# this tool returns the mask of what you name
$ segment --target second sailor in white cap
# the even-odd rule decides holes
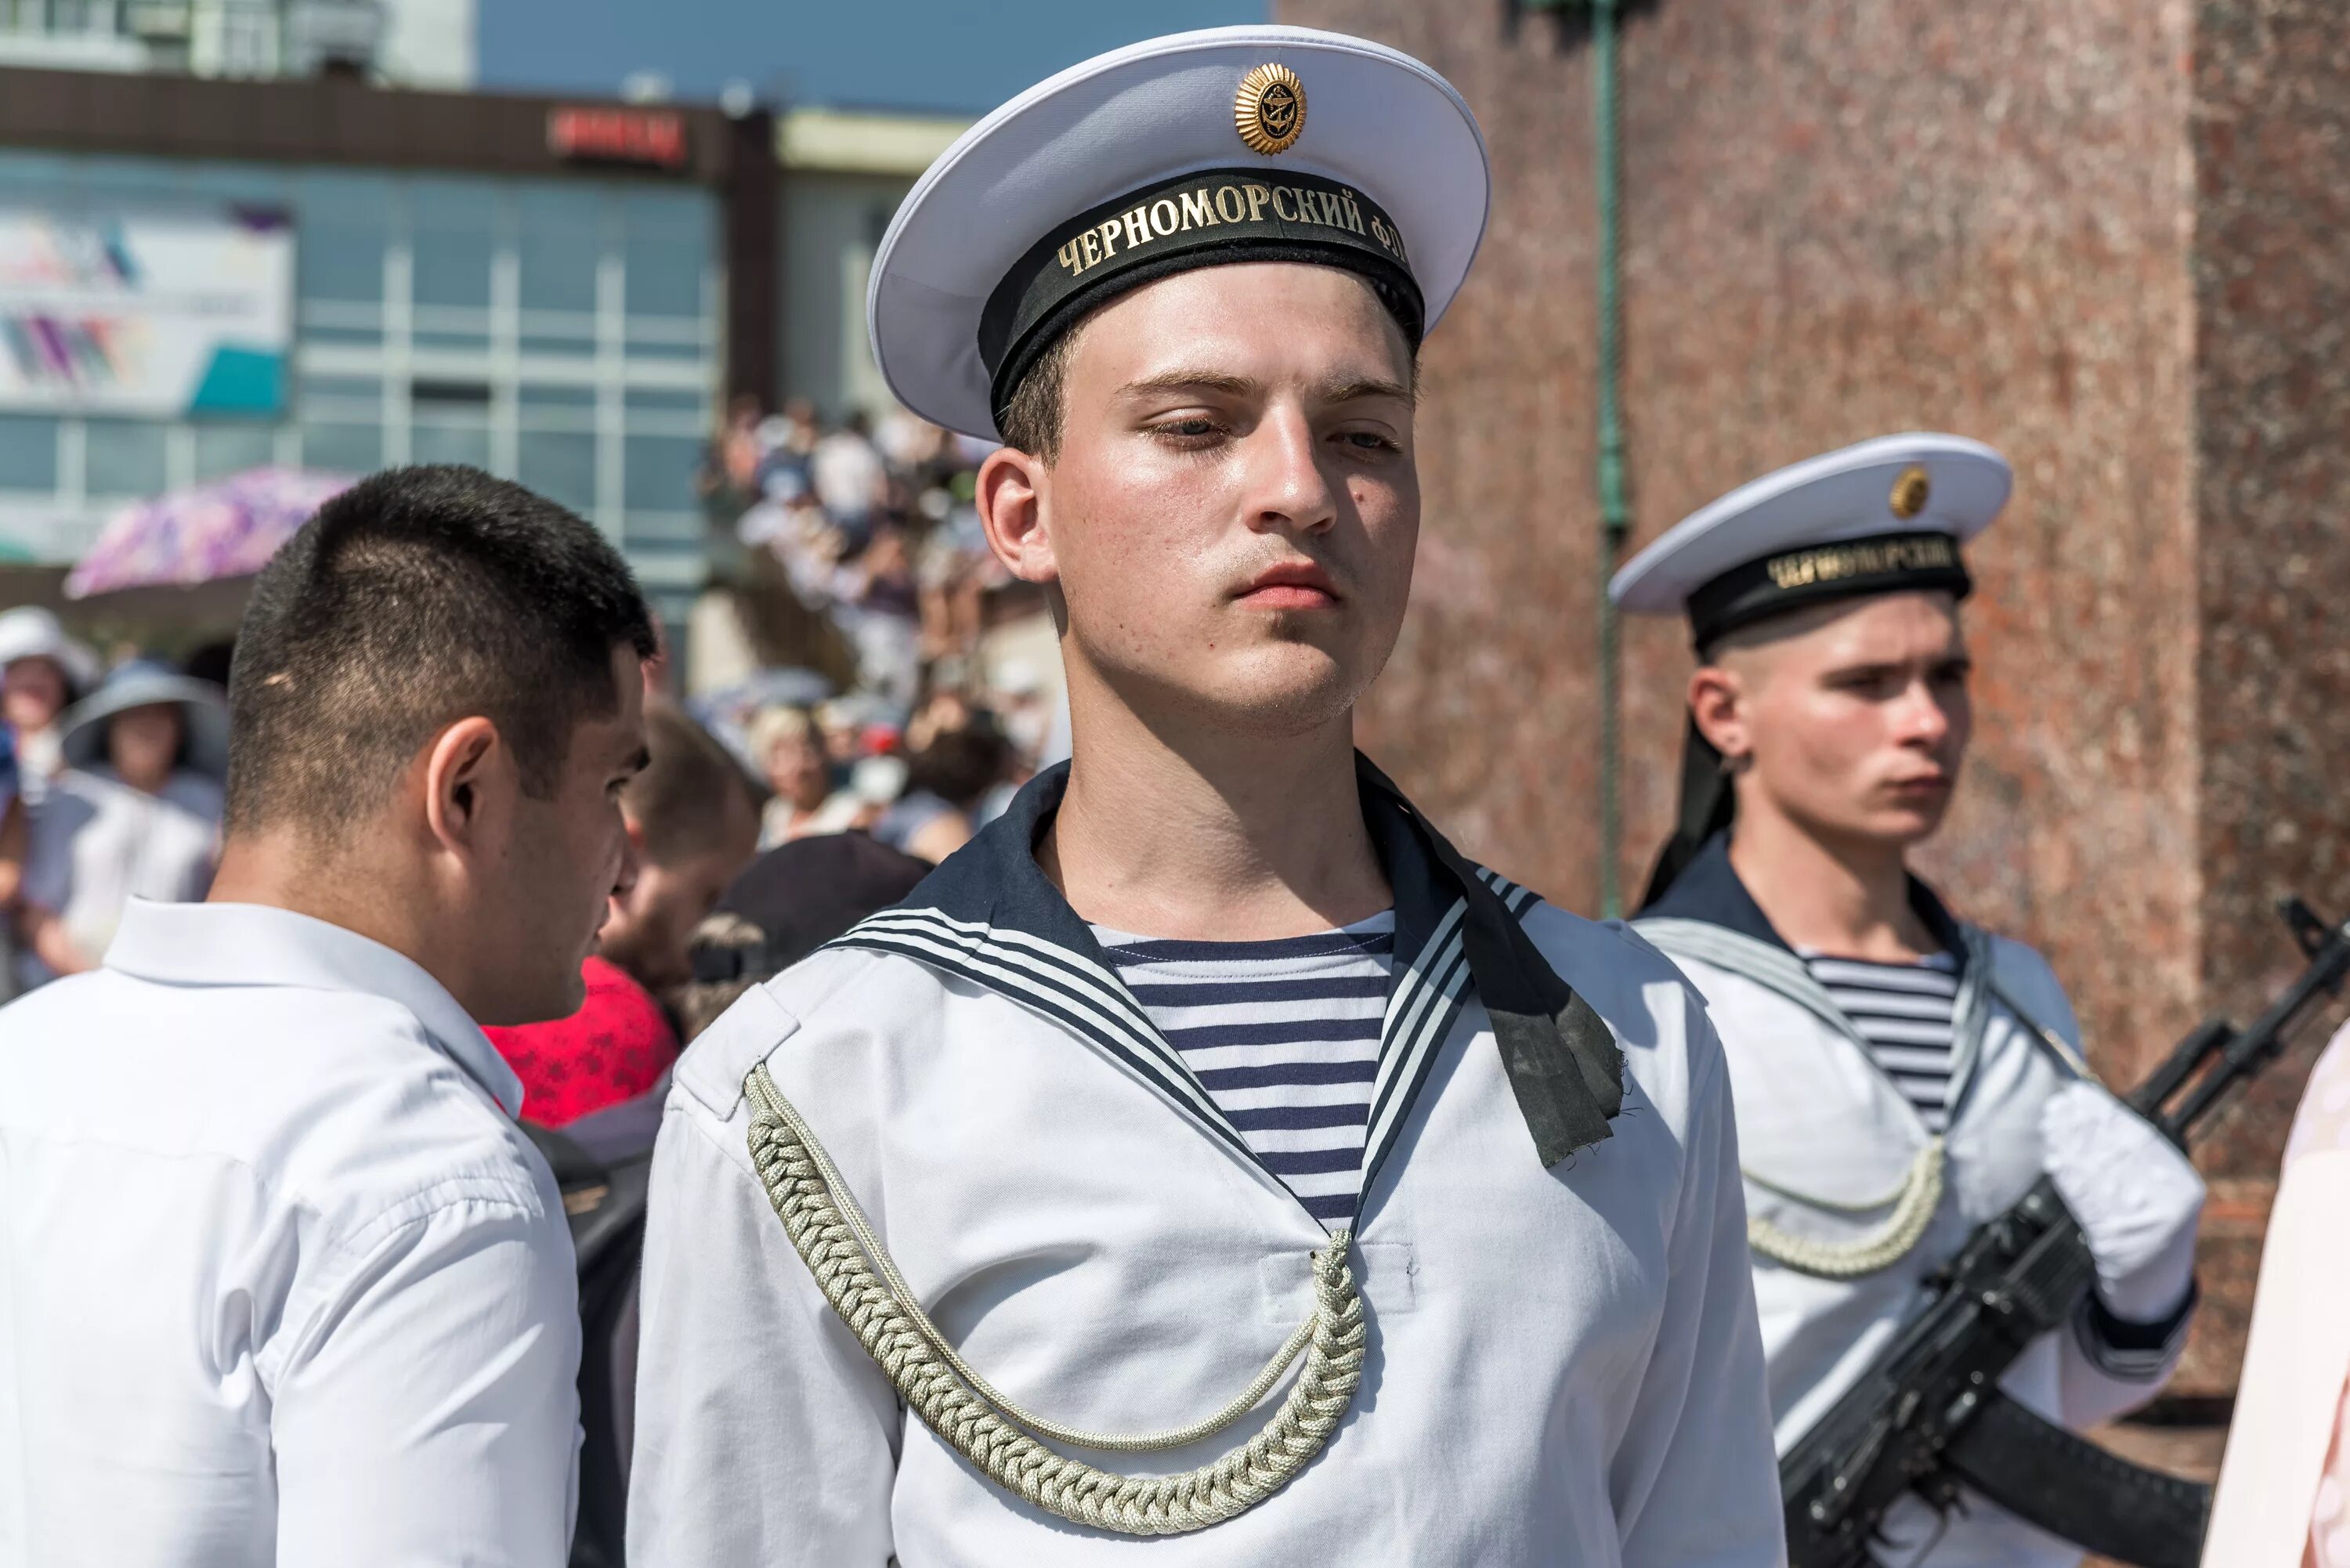
[[[1775,1564],[1783,1547],[1721,1052],[1694,993],[1655,952],[1470,863],[1352,745],[1351,711],[1399,635],[1420,521],[1413,430],[1417,349],[1466,275],[1487,214],[1482,138],[1452,88],[1416,60],[1350,36],[1259,26],[1163,37],[1076,67],[983,119],[916,186],[877,255],[870,317],[881,369],[915,413],[1008,443],[982,468],[978,501],[998,558],[1051,596],[1069,679],[1074,752],[908,898],[737,1004],[681,1063],[651,1182],[629,1557],[657,1563],[942,1564]]]
[[[2009,1371],[2004,1392],[2048,1419],[2082,1428],[2147,1401],[2169,1376],[2188,1325],[2202,1185],[2181,1155],[2086,1075],[2074,1010],[2045,961],[2029,947],[1958,919],[1908,865],[1947,813],[1970,734],[1970,659],[1959,607],[1972,587],[1962,550],[2006,505],[2010,467],[1991,447],[1955,436],[1915,432],[1866,441],[1770,473],[1700,509],[1628,562],[1609,590],[1627,611],[1687,616],[1697,649],[1679,819],[1634,928],[1675,958],[1706,996],[1731,1063],[1777,1439],[1783,1452],[1805,1435],[1920,1307],[1924,1285],[1981,1225],[2013,1206],[2046,1173],[2081,1224],[2098,1265],[2098,1285],[2073,1327],[2040,1336]],[[2082,1552],[1977,1496],[1942,1520],[1913,1494],[1887,1518],[1879,1561],[1947,1568],[2077,1563]]]

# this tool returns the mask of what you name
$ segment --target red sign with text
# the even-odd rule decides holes
[[[628,163],[667,169],[684,168],[689,157],[687,129],[683,115],[671,111],[607,107],[560,108],[550,110],[546,128],[549,149],[560,157],[583,161]]]

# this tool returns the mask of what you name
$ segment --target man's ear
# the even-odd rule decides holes
[[[1691,673],[1688,690],[1688,708],[1700,733],[1724,758],[1733,762],[1744,760],[1752,751],[1752,738],[1744,685],[1738,673],[1719,664],[1703,664]]]
[[[494,723],[484,716],[463,718],[438,734],[424,759],[424,804],[429,829],[445,848],[463,853],[478,846],[486,818],[493,813],[500,790],[500,773],[511,774],[511,768],[501,769],[505,746]]]
[[[975,500],[991,549],[1009,571],[1021,580],[1043,584],[1056,582],[1057,571],[1049,523],[1049,467],[1041,458],[1002,446],[984,460],[977,475]]]

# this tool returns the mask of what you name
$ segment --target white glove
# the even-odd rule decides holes
[[[2098,1085],[2083,1080],[2060,1090],[2043,1105],[2042,1123],[2045,1169],[2081,1227],[2098,1270],[2100,1299],[2116,1316],[2135,1323],[2157,1323],[2177,1311],[2187,1296],[2192,1277],[2197,1231],[2207,1189],[2186,1158],[2156,1129]]]

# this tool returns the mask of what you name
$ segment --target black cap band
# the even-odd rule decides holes
[[[1424,303],[1401,234],[1391,216],[1360,191],[1302,171],[1271,175],[1261,170],[1228,169],[1203,171],[1154,183],[1092,209],[1037,243],[1009,271],[987,301],[980,324],[979,348],[992,377],[991,403],[999,423],[1008,400],[1031,365],[1082,312],[1116,293],[1182,271],[1235,262],[1293,261],[1339,267],[1365,277],[1416,348],[1423,334]]]
[[[1958,539],[1941,531],[1887,535],[1806,546],[1758,558],[1722,573],[1688,596],[1687,609],[1698,648],[1704,648],[1727,632],[1785,613],[1830,600],[1902,591],[1947,591],[1962,599],[1971,589],[1971,580],[1962,562]]]

